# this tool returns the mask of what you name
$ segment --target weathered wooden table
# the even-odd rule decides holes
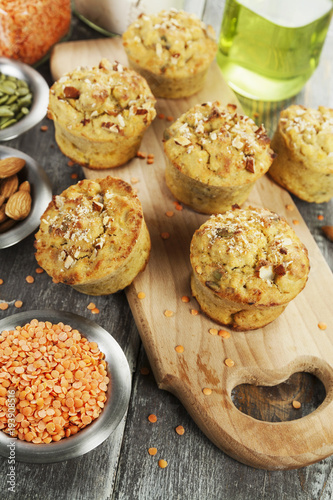
[[[124,292],[93,299],[100,312],[94,317],[87,308],[91,298],[68,288],[52,284],[46,273],[37,274],[33,248],[34,237],[32,235],[13,247],[0,250],[0,278],[4,280],[0,290],[0,300],[11,304],[6,311],[0,311],[0,319],[17,312],[13,304],[17,298],[24,302],[21,310],[48,309],[69,310],[95,321],[111,333],[124,350],[133,374],[131,399],[127,415],[113,434],[96,449],[76,459],[54,464],[38,464],[16,463],[16,482],[15,493],[9,492],[7,482],[8,464],[6,458],[1,458],[0,485],[0,498],[5,500],[15,498],[25,500],[95,500],[118,499],[162,500],[171,499],[266,499],[329,500],[333,497],[332,457],[302,469],[270,472],[249,467],[231,459],[210,442],[193,421],[179,401],[169,393],[158,389],[151,371],[145,374],[149,364]],[[268,391],[240,389],[234,396],[236,405],[258,418],[281,420],[296,418],[312,410],[322,401],[323,393],[320,384],[311,378],[295,376],[291,381]],[[72,183],[84,177],[79,166],[68,167],[66,159],[60,152],[55,142],[52,122],[45,118],[42,123],[20,137],[5,144],[27,153],[41,164],[51,180],[54,194],[58,194]],[[293,101],[313,108],[322,105],[333,107],[333,30],[331,29],[325,44],[319,67],[301,93],[291,100],[269,106],[242,100],[243,109],[249,114],[259,113],[258,121],[264,123],[271,134],[275,127],[279,110]],[[332,243],[323,236],[320,226],[333,224],[333,201],[319,205],[309,204],[293,198],[331,269],[333,265]],[[206,1],[203,19],[214,26],[218,33],[224,2]],[[101,37],[74,16],[72,40]],[[52,82],[48,62],[38,68],[50,85]],[[304,403],[297,416],[289,403],[296,397]],[[167,459],[168,467],[164,469],[158,467],[158,458]],[[181,424],[185,430],[185,435],[178,435],[174,429]],[[152,413],[159,417],[155,424],[150,423],[147,418]],[[150,456],[147,451],[149,447],[157,447],[157,456]],[[28,284],[25,279],[28,274],[35,278],[34,283]],[[45,133],[40,130],[41,124],[49,126]]]

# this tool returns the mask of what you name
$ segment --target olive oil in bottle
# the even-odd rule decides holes
[[[245,97],[266,101],[279,101],[295,95],[299,92],[317,67],[333,11],[333,0],[226,0],[226,4],[220,34],[217,61],[225,79],[234,90]]]

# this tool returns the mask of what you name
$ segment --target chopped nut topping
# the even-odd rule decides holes
[[[80,96],[80,91],[74,87],[72,86],[66,86],[64,89],[64,94],[66,98],[78,99]]]
[[[174,139],[175,143],[182,146],[187,146],[191,144],[191,141],[185,137],[178,137]]]

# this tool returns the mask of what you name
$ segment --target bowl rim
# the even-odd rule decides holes
[[[26,219],[17,222],[14,226],[3,233],[0,233],[0,250],[9,247],[21,241],[37,229],[40,223],[40,219],[45,210],[52,199],[52,188],[50,180],[41,165],[28,155],[16,149],[0,145],[0,159],[14,156],[24,159],[26,163],[22,170],[26,169],[27,177],[32,185],[32,204],[30,213]]]
[[[39,72],[30,66],[24,63],[4,57],[0,57],[0,72],[25,80],[28,84],[33,94],[33,100],[31,108],[28,114],[15,124],[0,131],[0,141],[5,141],[13,139],[19,136],[33,127],[43,119],[47,112],[49,97],[49,87],[46,81]]]
[[[33,310],[17,313],[0,320],[0,333],[5,330],[13,329],[17,326],[21,326],[34,319],[41,321],[49,321],[53,323],[63,322],[80,331],[88,340],[96,342],[103,353],[108,364],[108,375],[110,379],[107,394],[107,402],[99,417],[86,427],[74,435],[49,444],[36,444],[24,441],[11,437],[0,429],[0,455],[9,459],[9,445],[15,446],[15,461],[31,463],[54,463],[78,457],[94,449],[107,439],[112,432],[117,428],[127,411],[131,392],[131,373],[127,359],[119,344],[106,330],[93,321],[71,312],[48,309],[44,310]]]

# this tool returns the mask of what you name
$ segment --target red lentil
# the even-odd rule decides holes
[[[154,456],[157,454],[157,448],[153,447],[149,448],[148,451],[149,455]]]
[[[45,271],[41,268],[39,267],[38,268],[37,267],[35,271],[37,274],[41,274]]]
[[[170,235],[168,232],[162,232],[161,234],[161,238],[164,239],[164,240],[169,239]]]
[[[184,347],[181,345],[177,345],[175,348],[176,352],[179,353],[183,353],[184,351]]]
[[[210,395],[212,394],[212,390],[210,388],[205,387],[202,391],[204,395]]]
[[[183,210],[183,206],[178,202],[176,202],[178,201],[174,202],[174,205],[176,210],[181,211]]]
[[[139,299],[143,299],[147,296],[146,295],[145,293],[141,291],[142,292],[138,292],[137,296]]]
[[[10,390],[12,386],[16,401],[16,429],[8,428],[7,413],[0,412],[0,428],[11,435],[37,444],[57,441],[76,433],[97,418],[105,404],[107,386],[109,382],[104,355],[99,349],[97,343],[89,341],[76,330],[60,322],[56,325],[48,321],[42,323],[35,319],[23,326],[17,326],[13,331],[3,331],[0,336],[1,386]]]
[[[8,309],[9,306],[7,302],[1,302],[0,305],[0,310],[4,310]]]
[[[23,304],[24,303],[20,300],[16,300],[18,301],[15,301],[14,306],[17,308],[21,308]]]
[[[318,324],[318,328],[322,330],[326,330],[327,326],[327,324],[323,322],[319,322]]]
[[[26,280],[26,282],[30,284],[34,283],[35,280],[34,280],[33,276],[29,275],[25,278]]]
[[[158,462],[159,467],[163,469],[167,467],[168,465],[167,461],[163,459],[160,459]]]
[[[150,414],[148,417],[149,422],[154,423],[157,421],[157,418],[155,414]]]
[[[175,430],[178,435],[183,435],[185,432],[185,430],[183,426],[181,425],[180,425],[176,427]]]
[[[191,299],[187,296],[182,296],[181,300],[183,301],[181,302],[188,303],[190,300]]]
[[[169,310],[165,310],[164,313],[165,316],[168,317],[172,317],[174,313],[172,312],[174,311]]]
[[[224,362],[226,366],[231,367],[233,367],[235,363],[234,362],[232,359],[228,358],[226,358]]]
[[[301,408],[301,403],[299,401],[295,400],[293,400],[292,405],[295,409],[297,409]]]
[[[224,338],[230,338],[231,335],[229,331],[225,330],[219,330],[218,333],[218,335]]]
[[[48,126],[46,125],[42,125],[40,128],[40,129],[42,132],[46,132],[48,130]]]

